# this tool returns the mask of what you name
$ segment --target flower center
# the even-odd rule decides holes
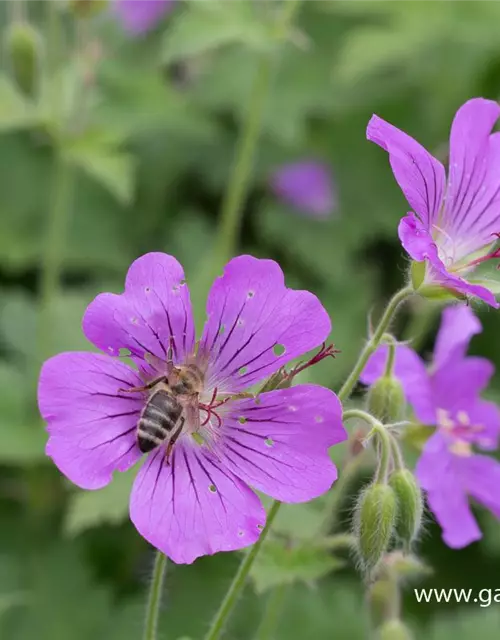
[[[444,409],[437,409],[437,427],[446,435],[449,442],[448,449],[454,454],[460,456],[468,456],[472,455],[472,445],[470,441],[471,437],[485,430],[482,424],[472,424],[469,415],[466,411],[460,410],[452,417],[450,412]]]

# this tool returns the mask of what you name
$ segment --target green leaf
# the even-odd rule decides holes
[[[47,436],[40,422],[33,419],[31,398],[25,377],[19,369],[12,364],[0,361],[0,405],[2,409],[0,413],[0,439],[2,443],[0,450],[0,462],[7,464],[23,464],[37,462],[46,458],[44,451]]]
[[[445,614],[439,617],[430,628],[423,629],[416,637],[420,638],[424,637],[428,640],[475,640],[479,637],[482,640],[497,640],[500,620],[498,609],[498,605],[492,598],[492,603],[490,607],[479,608],[479,604],[477,602],[471,611],[471,607],[462,613]],[[494,588],[490,590],[493,598],[497,592]],[[486,591],[484,595],[486,602],[488,597]]]
[[[129,499],[136,472],[135,468],[123,473],[115,473],[112,482],[101,490],[96,491],[76,492],[71,497],[68,511],[66,515],[64,526],[65,533],[70,536],[75,536],[90,528],[105,524],[119,524],[128,517],[129,507]]]
[[[37,348],[38,307],[34,298],[23,293],[17,292],[5,295],[0,308],[2,312],[0,316],[0,333],[9,349],[22,356],[29,364],[36,358]],[[80,293],[68,291],[55,298],[49,311],[53,329],[51,336],[50,344],[46,346],[46,352],[52,354],[72,350],[89,350],[93,348],[84,335],[81,328],[81,323],[84,312],[93,297],[92,292]]]
[[[163,52],[163,61],[167,63],[203,54],[225,45],[234,44],[242,44],[254,49],[260,50],[267,49],[272,42],[272,34],[269,20],[264,20],[256,4],[247,0],[229,3],[217,0],[208,2],[193,2],[186,4],[180,12],[172,20],[165,37]]]
[[[327,552],[320,549],[315,549],[306,544],[289,548],[285,547],[281,541],[275,540],[266,541],[251,570],[251,575],[257,592],[261,593],[274,586],[285,583],[304,582],[309,583],[314,582],[331,572],[342,567],[344,563]]]
[[[0,132],[28,127],[34,124],[36,120],[36,115],[34,110],[6,75],[0,75]]]
[[[67,158],[106,188],[122,205],[131,203],[134,187],[134,161],[132,156],[109,144],[105,137],[98,135],[87,134],[68,145],[65,150]]]

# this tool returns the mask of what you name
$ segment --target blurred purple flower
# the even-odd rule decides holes
[[[139,35],[148,31],[154,27],[164,15],[168,13],[173,7],[175,0],[115,0],[114,10],[125,30],[134,35]]]
[[[493,364],[484,358],[465,356],[468,345],[473,336],[481,331],[481,324],[468,306],[462,305],[445,309],[436,343],[433,361],[429,369],[413,350],[403,344],[396,348],[395,373],[400,380],[418,419],[425,424],[436,426],[436,430],[426,443],[416,468],[416,476],[427,495],[428,504],[442,528],[444,541],[452,548],[461,548],[481,538],[481,533],[469,506],[468,497],[474,498],[500,519],[500,463],[490,457],[474,453],[474,447],[486,450],[496,450],[500,433],[500,414],[496,404],[481,399],[480,395],[494,372]],[[388,348],[383,346],[372,356],[361,377],[362,383],[371,384],[383,374]]]
[[[307,160],[284,165],[274,172],[270,180],[271,190],[287,204],[298,210],[318,218],[324,218],[330,215],[337,206],[337,198],[330,169],[327,164],[313,160]]]
[[[477,265],[487,260],[500,257],[500,250],[493,249],[500,231],[500,134],[491,131],[500,114],[500,106],[494,101],[477,98],[466,102],[458,111],[451,127],[448,181],[443,165],[410,136],[375,115],[370,120],[367,130],[367,138],[387,150],[394,175],[413,211],[400,221],[399,236],[404,248],[414,260],[426,263],[425,284],[436,284],[463,295],[477,297],[494,307],[499,306],[490,288],[467,280]]]
[[[126,471],[143,456],[138,445],[137,425],[151,392],[135,389],[159,378],[171,384],[181,365],[196,365],[200,371],[202,388],[194,411],[181,391],[176,392],[184,410],[173,427],[183,429],[175,443],[155,442],[135,480],[130,503],[130,516],[141,535],[177,563],[190,563],[201,555],[242,548],[255,542],[265,522],[265,510],[249,485],[283,502],[305,502],[329,490],[337,475],[328,453],[328,447],[345,439],[340,401],[331,390],[313,385],[301,385],[260,394],[257,399],[236,394],[277,372],[285,363],[322,343],[330,332],[330,320],[324,308],[312,293],[285,288],[283,273],[276,262],[241,256],[230,261],[209,292],[205,328],[197,347],[189,292],[181,265],[170,255],[152,252],[136,260],[128,271],[123,295],[101,293],[89,306],[82,321],[86,337],[105,354],[72,352],[59,354],[43,364],[39,385],[39,406],[50,436],[46,451],[60,470],[73,482],[84,489],[98,489],[110,483],[114,471]],[[129,351],[138,371],[117,360],[121,349]]]

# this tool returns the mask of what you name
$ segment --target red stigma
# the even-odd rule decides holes
[[[325,342],[324,342],[321,347],[317,354],[312,357],[311,359],[304,363],[297,365],[288,375],[289,378],[292,378],[299,373],[308,368],[316,364],[322,360],[328,357],[335,358],[340,351],[336,349],[333,343],[327,346]]]

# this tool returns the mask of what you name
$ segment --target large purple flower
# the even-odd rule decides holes
[[[111,482],[113,471],[125,471],[141,458],[136,429],[150,392],[133,390],[188,363],[200,368],[203,384],[194,413],[186,406],[184,426],[172,449],[161,443],[148,455],[136,479],[131,496],[130,517],[141,534],[177,563],[189,563],[201,555],[242,548],[255,542],[265,522],[265,511],[251,486],[283,502],[305,502],[327,491],[336,478],[336,470],[328,455],[328,447],[345,439],[340,402],[332,391],[315,385],[301,385],[251,396],[240,392],[270,376],[292,359],[319,345],[330,332],[330,319],[315,295],[286,288],[282,271],[275,262],[243,256],[231,260],[210,291],[207,306],[208,317],[200,342],[196,343],[189,292],[181,266],[172,256],[151,252],[135,261],[128,272],[123,295],[101,293],[89,306],[82,322],[85,335],[102,353],[63,353],[52,358],[43,365],[39,386],[39,405],[50,435],[46,450],[60,470],[73,482],[84,489],[98,489]],[[135,370],[116,358],[126,349],[137,366]]]
[[[115,0],[114,7],[115,12],[123,26],[128,32],[135,35],[139,35],[148,31],[154,27],[164,15],[170,11],[173,7],[175,0]]]
[[[489,259],[500,257],[500,250],[492,250],[500,229],[500,134],[490,132],[500,114],[500,106],[494,101],[477,98],[467,102],[458,110],[451,128],[448,178],[446,182],[444,166],[422,146],[408,135],[377,116],[373,116],[368,125],[367,137],[388,152],[393,173],[413,210],[400,221],[399,236],[404,248],[415,261],[425,263],[424,284],[437,285],[462,295],[478,297],[494,307],[499,306],[492,292],[484,285],[471,282],[469,278],[477,265]]]
[[[436,430],[426,443],[416,468],[416,475],[422,487],[427,493],[428,504],[442,527],[444,540],[450,547],[461,548],[480,538],[481,533],[470,509],[468,497],[474,498],[500,519],[500,464],[490,457],[476,453],[475,449],[491,450],[496,449],[500,432],[500,415],[496,404],[481,399],[480,395],[493,373],[493,365],[484,358],[465,356],[470,339],[481,330],[481,325],[469,307],[460,305],[445,309],[436,343],[433,362],[428,369],[417,354],[407,346],[402,345],[397,348],[394,373],[400,380],[418,419],[427,425],[436,425]],[[383,373],[387,354],[387,346],[373,354],[360,379],[370,385]]]
[[[271,188],[275,194],[285,202],[296,209],[313,217],[325,218],[331,214],[337,206],[337,196],[332,177],[330,167],[324,163],[314,160],[304,160],[280,166],[272,175],[270,179]]]

